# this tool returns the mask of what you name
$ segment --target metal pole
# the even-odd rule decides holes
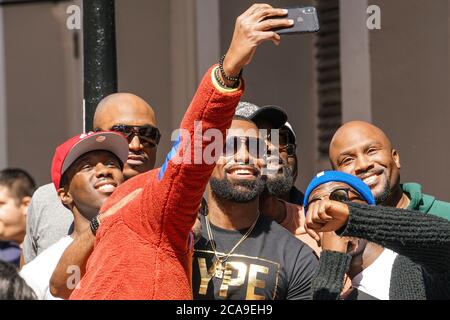
[[[5,37],[4,30],[5,32],[4,23],[4,9],[0,6],[0,170],[7,167],[8,163],[8,130],[7,111],[6,88],[6,72],[5,49]]]
[[[115,25],[115,11],[114,0],[83,0],[83,21],[84,43],[84,92],[85,106],[84,127],[86,131],[92,131],[93,117],[97,106],[101,99],[110,94],[117,92],[117,69],[116,48]]]

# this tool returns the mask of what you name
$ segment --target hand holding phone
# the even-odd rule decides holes
[[[223,62],[223,66],[227,75],[235,76],[239,74],[240,70],[251,62],[258,46],[264,42],[271,41],[277,45],[280,43],[280,35],[272,31],[273,28],[285,28],[293,25],[294,22],[286,19],[287,10],[275,8],[267,4],[255,4],[237,18],[232,40]],[[262,19],[265,17],[285,17],[280,19]]]
[[[312,7],[294,7],[290,8],[286,8],[288,12],[287,16],[283,17],[272,17],[269,19],[291,19],[294,21],[294,25],[291,27],[274,29],[274,31],[281,35],[288,34],[309,33],[318,32],[320,28],[319,25],[319,21],[316,8]]]

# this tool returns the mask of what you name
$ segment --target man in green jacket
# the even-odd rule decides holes
[[[329,155],[333,169],[355,175],[365,182],[370,188],[378,205],[414,210],[439,216],[450,220],[450,203],[437,200],[433,196],[422,194],[422,187],[416,183],[400,184],[400,172],[401,166],[399,152],[393,148],[391,141],[381,129],[369,123],[361,121],[353,121],[345,124],[337,130],[330,144]]]
[[[445,218],[450,219],[450,203],[438,200],[433,196],[422,193],[422,186],[417,183],[406,183],[401,185],[402,190],[407,195],[410,200],[410,205],[406,209],[414,210],[426,213],[431,213],[438,216]]]

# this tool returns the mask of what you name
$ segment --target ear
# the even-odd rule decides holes
[[[28,208],[31,202],[31,199],[33,199],[29,196],[25,196],[21,201],[20,205],[20,209],[21,209],[24,216],[28,215],[27,214]]]
[[[392,152],[392,157],[395,163],[397,168],[400,169],[401,169],[400,156],[397,150],[395,149],[393,149]]]
[[[73,199],[70,194],[69,191],[64,188],[61,188],[57,190],[58,194],[58,195],[61,200],[61,201],[65,206],[70,208],[73,202]]]

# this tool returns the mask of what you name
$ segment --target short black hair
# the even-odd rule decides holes
[[[36,189],[36,184],[34,180],[29,173],[24,170],[15,168],[9,168],[0,171],[0,186],[4,186],[8,188],[12,196],[19,202],[26,197],[31,197]]]
[[[35,293],[27,284],[24,279],[20,277],[15,267],[11,264],[0,260],[0,300],[37,300],[37,297]]]

